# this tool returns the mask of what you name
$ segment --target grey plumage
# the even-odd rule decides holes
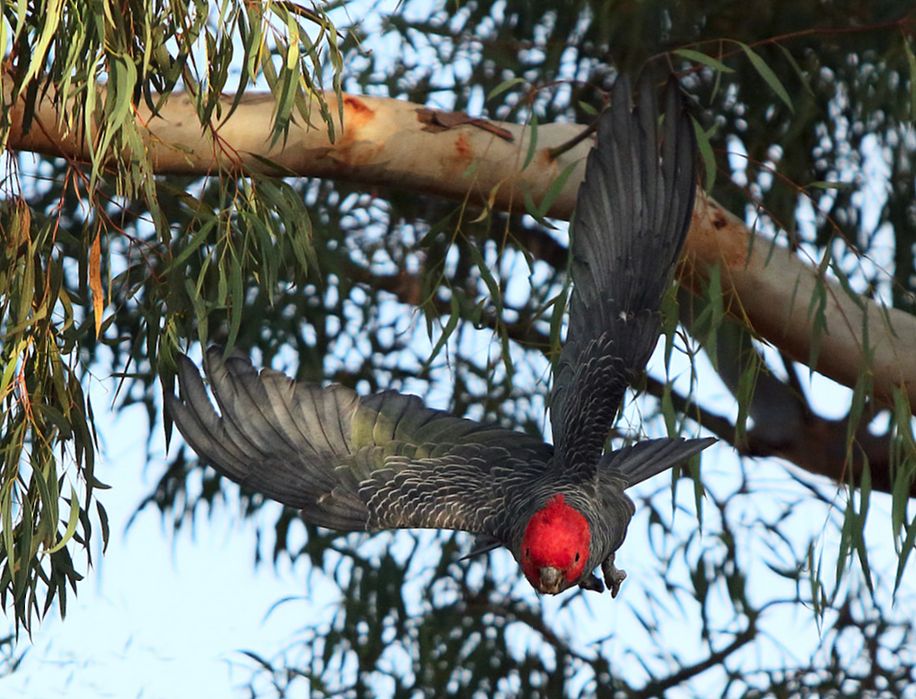
[[[560,493],[589,521],[591,544],[582,585],[597,590],[590,572],[601,563],[609,586],[616,589],[623,575],[613,567],[613,553],[623,541],[634,506],[623,490],[696,454],[715,440],[657,439],[601,455],[627,384],[642,370],[659,336],[658,307],[668,287],[690,220],[694,191],[695,143],[675,82],[668,83],[660,162],[656,123],[659,115],[652,87],[642,82],[637,109],[632,110],[628,81],[619,78],[613,92],[613,106],[598,121],[598,146],[590,152],[571,232],[573,290],[567,339],[556,366],[549,408],[556,448],[528,435],[459,418],[427,407],[418,398],[389,391],[362,397],[346,387],[301,385],[270,369],[256,371],[245,357],[210,347],[204,367],[220,414],[216,414],[196,366],[184,356],[179,359],[178,378],[182,398],[166,394],[166,407],[190,446],[223,475],[268,497],[301,510],[304,518],[318,525],[343,530],[425,527],[465,530],[477,534],[481,550],[504,544],[518,557],[526,522],[553,496]]]
[[[658,307],[668,286],[689,225],[695,189],[694,138],[690,122],[681,115],[680,99],[675,82],[668,83],[662,164],[658,164],[655,120],[658,114],[654,91],[646,80],[640,84],[640,101],[635,111],[630,110],[630,87],[623,77],[614,84],[612,108],[598,123],[598,148],[592,151],[588,160],[585,180],[579,190],[572,236],[571,272],[574,284],[570,305],[568,336],[556,367],[550,406],[554,441],[568,468],[593,468],[630,379],[644,368],[659,336]]]
[[[552,455],[552,447],[524,433],[489,426],[425,407],[419,397],[387,392],[361,397],[345,386],[320,387],[296,383],[280,373],[267,369],[257,372],[245,356],[234,354],[224,359],[221,348],[212,347],[207,351],[206,372],[222,418],[214,412],[196,366],[185,356],[179,358],[178,377],[182,400],[166,394],[167,408],[189,445],[224,475],[245,486],[289,506],[301,509],[306,519],[320,525],[341,530],[370,530],[411,527],[441,527],[484,532],[505,492],[544,470]]]

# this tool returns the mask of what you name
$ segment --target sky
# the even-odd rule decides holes
[[[239,649],[251,649],[269,655],[277,647],[276,640],[291,636],[298,622],[278,612],[268,616],[271,606],[283,597],[302,593],[304,580],[282,564],[276,571],[266,565],[254,570],[255,531],[231,514],[232,502],[217,511],[212,522],[199,516],[193,534],[189,528],[175,534],[152,507],[140,514],[128,531],[126,523],[165,467],[161,449],[147,467],[144,455],[145,419],[137,405],[115,420],[107,411],[99,411],[99,433],[108,438],[99,458],[98,477],[113,488],[99,494],[109,513],[112,528],[109,547],[104,556],[94,556],[96,563],[69,602],[64,622],[53,611],[38,627],[20,670],[0,680],[0,697],[43,698],[52,696],[83,697],[176,697],[231,696],[233,687],[248,677]],[[92,401],[98,406],[106,391],[100,382],[94,382]],[[155,441],[162,446],[161,430]]]

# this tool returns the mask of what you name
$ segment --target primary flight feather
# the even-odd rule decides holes
[[[614,554],[623,541],[635,507],[625,489],[685,460],[713,443],[714,439],[653,439],[607,453],[603,449],[628,383],[643,370],[660,334],[659,304],[668,287],[689,225],[695,193],[695,141],[676,82],[669,80],[662,131],[653,88],[642,81],[634,110],[628,80],[619,77],[613,91],[611,107],[599,118],[596,147],[590,152],[571,231],[572,281],[568,335],[555,370],[549,404],[554,446],[523,433],[483,424],[426,407],[419,398],[390,391],[362,397],[339,384],[327,387],[298,383],[271,369],[256,370],[246,358],[209,348],[204,369],[219,411],[215,410],[197,368],[186,356],[179,359],[178,376],[181,398],[166,394],[166,406],[187,443],[222,475],[300,511],[305,520],[331,529],[371,531],[398,528],[440,528],[476,533],[482,551],[502,545],[512,552],[529,582],[540,592],[555,594],[576,584],[599,592],[604,588],[593,572],[600,565],[607,586],[615,596],[625,574],[614,566]]]

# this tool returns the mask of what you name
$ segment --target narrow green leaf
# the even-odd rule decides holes
[[[559,357],[562,346],[561,337],[561,331],[567,305],[570,286],[568,279],[564,287],[549,303],[553,303],[553,308],[550,323],[550,356],[551,360],[554,365]]]
[[[511,353],[510,340],[504,324],[499,327],[499,334],[501,345],[501,358],[507,374],[508,379],[511,381],[515,374],[514,369],[514,364]]]
[[[416,248],[426,248],[432,245],[437,237],[444,231],[453,227],[454,212],[450,212],[439,220],[432,224],[427,232],[416,244]]]
[[[15,43],[18,39],[21,33],[26,27],[25,21],[28,7],[28,0],[17,0],[16,17],[16,23],[14,31],[13,42]]]
[[[775,73],[764,60],[764,59],[746,44],[742,42],[736,42],[748,57],[757,72],[789,109],[794,114],[794,107],[789,94]]]
[[[533,198],[530,189],[526,188],[523,194],[523,204],[525,212],[533,218],[540,224],[544,226],[549,226],[549,222],[547,222],[541,214],[540,210]]]
[[[532,113],[528,128],[529,135],[528,148],[525,160],[521,170],[525,170],[533,160],[537,150],[538,136],[538,119],[536,114]]]
[[[198,249],[216,225],[219,220],[214,217],[209,220],[204,222],[196,232],[192,236],[188,242],[181,251],[165,268],[166,273],[171,272],[181,265],[193,253]]]
[[[732,73],[734,70],[718,60],[701,52],[690,49],[676,49],[673,53],[689,61],[699,63],[722,73]]]
[[[916,120],[916,56],[911,48],[909,38],[903,35],[903,42],[909,68],[910,76],[910,115],[911,119]]]
[[[4,14],[0,13],[0,46],[6,47],[9,38],[6,17]]]
[[[102,553],[106,553],[109,540],[110,531],[109,524],[109,520],[107,512],[100,501],[96,500],[96,508],[100,523],[102,535]]]
[[[233,348],[240,329],[243,312],[244,282],[243,282],[241,265],[237,259],[233,256],[230,264],[229,275],[229,292],[230,296],[229,305],[229,320],[230,326],[226,344],[227,350]]]
[[[70,505],[70,509],[67,526],[63,536],[59,542],[46,551],[49,554],[53,554],[63,549],[75,533],[80,513],[80,504],[75,489],[71,484]]]
[[[37,76],[39,72],[45,65],[45,56],[56,33],[63,14],[62,10],[63,0],[50,0],[42,9],[41,17],[45,19],[40,34],[32,52],[31,60],[26,64],[28,67],[22,81],[23,85],[27,84],[31,79]],[[20,24],[17,28],[17,35],[24,24]]]
[[[912,410],[906,394],[898,386],[893,389],[893,417],[892,428],[894,436],[891,446],[891,474],[893,479],[891,519],[892,531],[896,538],[905,532],[906,519],[911,489],[916,473],[916,445],[912,430]]]
[[[835,574],[835,584],[838,588],[842,581],[847,567],[850,552],[853,547],[853,530],[855,520],[854,503],[854,490],[851,486],[847,488],[848,496],[848,501],[844,513],[843,522],[840,534],[840,539]]]
[[[539,210],[542,216],[547,216],[551,208],[563,189],[569,177],[578,164],[575,162],[571,162],[554,178],[546,191],[539,207]]]
[[[296,69],[299,59],[299,27],[292,13],[287,13],[287,30],[288,46],[286,54],[286,68],[292,71]]]
[[[853,450],[855,446],[856,437],[865,408],[866,401],[871,398],[872,388],[869,374],[863,370],[859,375],[854,388],[850,408],[847,415],[846,444],[846,455],[847,463],[851,464],[853,460]]]
[[[688,468],[693,482],[694,496],[694,503],[696,510],[696,519],[698,530],[702,535],[703,529],[703,503],[705,496],[705,490],[702,482],[701,471],[701,460],[698,454],[689,459],[688,464]]]
[[[677,412],[673,404],[672,381],[666,381],[664,385],[660,408],[661,413],[665,424],[667,435],[677,435]]]
[[[442,329],[439,337],[430,354],[427,364],[429,366],[445,345],[457,327],[461,317],[460,307],[456,291],[452,290],[450,302],[451,312],[449,319]]]
[[[742,334],[742,361],[743,367],[739,378],[735,396],[738,407],[738,414],[735,424],[736,440],[743,444],[746,440],[747,420],[749,416],[748,412],[753,399],[762,364],[761,359],[745,330],[741,327],[735,329]]]
[[[915,516],[907,528],[906,534],[900,554],[898,558],[898,564],[895,578],[894,593],[896,595],[902,581],[902,577],[910,555],[916,546],[916,518]]]
[[[499,283],[493,275],[490,267],[484,258],[481,250],[476,245],[470,244],[469,251],[471,256],[483,281],[487,287],[491,301],[497,308],[501,308],[502,304],[502,293]]]
[[[136,67],[131,57],[118,55],[110,63],[114,85],[114,90],[108,93],[109,100],[113,100],[110,107],[106,105],[109,112],[109,118],[108,129],[115,130],[122,126],[131,110],[133,94],[137,79],[137,72]]]
[[[0,496],[0,521],[2,521],[2,537],[7,561],[8,574],[11,582],[15,577],[15,561],[16,561],[13,532],[13,517],[12,490],[16,482],[15,480],[8,480],[3,486]]]
[[[19,360],[22,354],[27,347],[29,342],[28,338],[23,338],[18,343],[16,347],[10,354],[7,362],[0,377],[0,395],[6,395],[8,389],[12,381],[14,375],[19,365]],[[11,334],[7,329],[7,335]]]
[[[822,611],[820,607],[820,595],[818,594],[820,585],[819,576],[819,566],[816,565],[815,561],[814,542],[809,542],[807,553],[807,563],[808,577],[810,589],[811,601],[816,618],[820,619]]]
[[[19,328],[24,328],[34,299],[35,290],[34,287],[34,275],[35,267],[33,263],[33,244],[29,243],[28,248],[28,252],[23,262],[23,272],[21,276],[22,281],[20,285],[16,316],[15,317]],[[16,334],[17,328],[6,328],[7,334]]]
[[[811,86],[808,78],[787,47],[780,43],[775,44],[781,51],[784,57],[794,69],[801,83],[806,91],[812,98],[816,96]]]
[[[717,175],[717,165],[715,155],[711,145],[709,135],[692,115],[691,120],[696,138],[697,146],[702,158],[706,175],[704,186],[704,190],[708,192],[712,191]]]
[[[851,286],[848,277],[843,269],[836,261],[831,259],[830,266],[838,280],[841,286],[848,296],[861,310],[866,311],[866,306],[865,302],[862,298]]]
[[[677,297],[677,287],[672,284],[662,299],[661,311],[662,323],[662,334],[665,339],[664,362],[667,374],[669,370],[672,353],[675,345],[675,337],[679,320],[680,306]]]
[[[486,98],[487,102],[506,91],[519,84],[524,84],[524,79],[520,77],[515,77],[506,80],[500,83],[489,92]]]
[[[832,181],[813,181],[807,184],[807,188],[826,190],[848,190],[853,189],[854,185],[852,182]]]
[[[39,496],[39,511],[38,536],[42,541],[51,542],[56,534],[58,522],[58,501],[56,497],[52,497],[48,484],[41,469],[36,467],[33,471],[32,479],[37,488]]]
[[[34,566],[33,537],[31,498],[27,494],[22,497],[22,507],[20,525],[20,540],[19,544],[20,556],[18,564],[18,574],[13,581],[13,588],[14,596],[17,600],[21,600],[28,589],[27,581]]]
[[[811,373],[815,370],[820,352],[822,339],[827,330],[826,309],[828,300],[824,276],[830,261],[830,255],[827,251],[818,266],[815,278],[815,286],[810,299],[807,311],[808,318],[812,320],[811,331],[811,345],[809,353],[808,363]]]
[[[870,593],[874,596],[874,586],[869,564],[867,548],[865,537],[865,529],[870,501],[871,487],[871,476],[869,463],[866,458],[863,466],[859,494],[861,506],[858,515],[858,525],[855,531],[856,552],[861,566],[866,585]]]
[[[709,326],[704,347],[713,366],[718,366],[717,346],[718,332],[725,316],[722,286],[721,269],[718,263],[709,268],[706,299],[708,303],[709,315]]]

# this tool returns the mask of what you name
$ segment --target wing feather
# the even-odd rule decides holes
[[[545,470],[553,448],[524,433],[488,426],[425,407],[419,398],[390,391],[363,397],[342,386],[319,387],[295,382],[273,370],[256,371],[247,358],[235,354],[224,359],[221,347],[209,348],[204,366],[219,414],[210,400],[198,370],[186,356],[179,359],[178,378],[181,398],[167,394],[164,399],[177,427],[200,457],[229,478],[268,497],[301,509],[305,518],[317,524],[344,530],[413,527],[440,527],[460,529],[497,538],[502,535],[499,512],[505,513],[506,491]]]

